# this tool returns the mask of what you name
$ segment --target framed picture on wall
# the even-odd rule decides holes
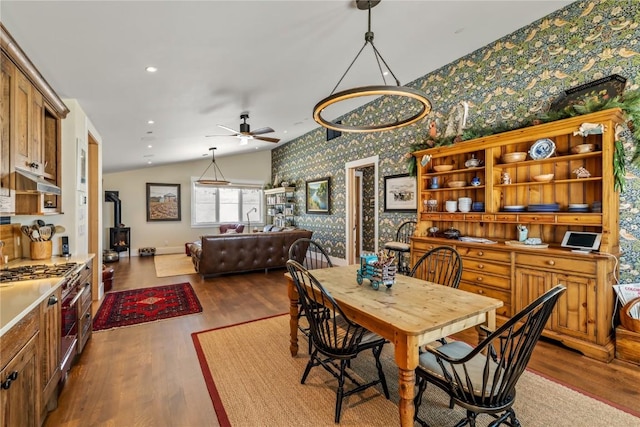
[[[156,221],[181,221],[180,184],[146,183],[146,196],[147,218],[147,222]]]
[[[306,213],[311,214],[330,214],[330,177],[326,177],[320,179],[308,181],[306,183]]]
[[[86,191],[87,181],[87,152],[80,139],[77,139],[76,143],[77,145],[77,189],[81,191]]]
[[[384,212],[417,212],[417,188],[416,177],[412,177],[407,174],[400,174],[384,177]]]

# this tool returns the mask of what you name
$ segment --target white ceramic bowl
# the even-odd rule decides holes
[[[445,202],[445,210],[448,212],[456,212],[458,207],[457,201],[453,200],[452,202],[451,200]]]

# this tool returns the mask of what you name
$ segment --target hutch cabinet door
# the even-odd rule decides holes
[[[553,285],[560,284],[566,286],[567,290],[558,301],[555,310],[557,315],[553,317],[554,321],[552,329],[557,332],[562,334],[579,338],[583,340],[594,342],[596,341],[596,280],[592,277],[586,277],[568,274],[555,273],[553,280]]]

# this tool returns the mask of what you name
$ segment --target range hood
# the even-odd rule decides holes
[[[43,178],[29,172],[17,169],[15,170],[15,190],[18,192],[33,192],[50,194],[55,195],[61,195],[61,189]]]

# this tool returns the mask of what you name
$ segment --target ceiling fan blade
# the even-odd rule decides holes
[[[265,128],[260,128],[250,133],[253,135],[259,135],[267,133],[271,133],[275,131],[272,128],[268,127],[263,127]]]
[[[264,141],[276,143],[280,141],[280,139],[276,138],[264,137],[258,136],[254,136],[254,139],[256,139]]]
[[[261,135],[264,133],[268,133],[275,132],[274,130],[268,127],[264,128],[257,129],[250,133],[253,135]]]
[[[218,127],[219,127],[235,134],[239,134],[240,133],[236,130],[230,128],[223,125],[218,125]]]
[[[234,135],[217,135],[219,134],[213,135],[205,135],[205,137],[237,137],[240,135],[236,133],[232,134]]]

